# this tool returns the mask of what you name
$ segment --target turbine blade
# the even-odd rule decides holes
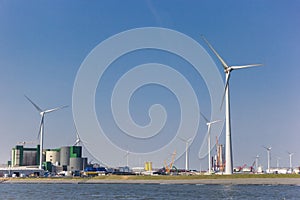
[[[186,140],[178,136],[178,137],[181,141],[186,142]]]
[[[44,123],[44,113],[41,118],[41,120],[40,124],[37,138],[39,139],[41,134],[41,130]]]
[[[209,121],[205,116],[205,115],[200,112],[201,116],[203,117],[207,124]]]
[[[231,66],[232,71],[233,70],[247,68],[253,67],[262,66],[262,64],[249,64],[251,65],[237,66]]]
[[[88,144],[89,143],[83,140],[79,140],[84,144]]]
[[[213,124],[221,121],[223,120],[217,120],[210,122],[210,124]]]
[[[222,98],[220,109],[221,110],[223,106],[225,96],[227,88],[228,88],[230,76],[230,72],[228,72],[228,76],[226,77],[226,81],[224,91]]]
[[[48,113],[62,109],[67,107],[69,107],[65,105],[65,106],[58,107],[51,109],[45,110],[44,113]]]
[[[209,135],[210,134],[211,124],[208,124],[207,134]]]
[[[128,156],[129,155],[129,151],[126,151],[126,155],[125,153],[124,158]]]
[[[214,53],[215,54],[222,64],[224,69],[227,70],[229,68],[227,64],[225,62],[221,57],[212,46],[206,39],[203,35],[201,35],[203,39],[207,44],[209,47]]]
[[[188,143],[194,138],[184,139],[180,137],[178,137],[180,140],[186,143]]]
[[[25,95],[24,95],[27,100],[40,112],[42,112],[42,109],[33,102],[30,98]]]

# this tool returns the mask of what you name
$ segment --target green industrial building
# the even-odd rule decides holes
[[[38,165],[39,163],[39,155],[40,145],[36,145],[38,146],[35,148],[26,148],[22,145],[17,145],[16,147],[12,149],[12,160],[11,165],[15,167],[16,166],[29,166]]]

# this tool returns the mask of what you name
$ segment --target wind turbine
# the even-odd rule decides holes
[[[267,169],[267,173],[270,173],[270,161],[271,157],[270,152],[272,148],[271,146],[269,147],[264,147],[267,151],[268,163],[267,161],[268,168]]]
[[[128,150],[127,149],[125,156],[123,157],[126,157],[126,167],[129,167],[129,154],[130,154]]]
[[[280,159],[282,158],[278,157],[277,156],[277,161],[276,165],[277,169],[279,169],[280,163]]]
[[[225,62],[212,46],[210,44],[203,35],[202,37],[209,47],[217,57],[221,63],[224,69],[224,71],[226,75],[226,79],[224,93],[221,104],[221,106],[222,106],[225,96],[226,104],[226,117],[225,115],[226,121],[226,140],[225,151],[226,157],[225,174],[232,174],[233,172],[233,162],[232,153],[231,132],[231,125],[230,108],[229,81],[231,73],[231,71],[246,68],[258,66],[261,66],[261,64],[254,64],[239,66],[228,66]]]
[[[186,139],[188,140],[179,137],[179,139],[183,141],[184,143],[185,141],[186,146],[185,153],[186,151],[186,156],[185,167],[185,171],[188,171],[189,169],[189,160],[188,156],[189,150],[189,144],[192,139],[193,138]]]
[[[292,157],[294,153],[292,153],[288,152],[289,156],[290,168],[292,173]]]
[[[41,118],[40,126],[39,129],[40,145],[39,161],[40,161],[39,165],[39,169],[42,169],[43,147],[43,142],[44,126],[44,118],[45,114],[62,109],[68,106],[64,106],[58,107],[51,109],[43,110],[33,102],[30,98],[25,95],[26,99],[39,111]]]
[[[256,169],[256,173],[258,170],[259,163],[258,165],[259,159],[259,155],[258,155],[255,157],[256,161],[255,159]]]
[[[209,169],[208,173],[211,174],[211,167],[212,169],[211,162],[211,153],[210,155],[211,149],[211,137],[210,133],[211,125],[215,123],[222,121],[220,120],[211,121],[211,123],[200,111],[200,113],[206,122],[207,127],[208,127],[207,131],[208,139],[208,165]]]

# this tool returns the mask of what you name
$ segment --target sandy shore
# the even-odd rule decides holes
[[[211,184],[234,185],[300,185],[300,178],[247,178],[225,179],[197,179],[165,180],[161,179],[155,180],[130,180],[114,179],[116,180],[108,179],[54,179],[56,178],[50,179],[37,178],[35,179],[27,179],[11,178],[9,179],[0,179],[0,183],[5,184],[23,183],[36,184],[53,184],[57,183],[66,184]]]

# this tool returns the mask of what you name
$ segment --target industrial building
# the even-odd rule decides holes
[[[13,167],[24,166],[31,166],[38,165],[39,161],[39,151],[40,147],[38,144],[36,148],[26,148],[22,145],[17,145],[16,147],[12,149],[12,160],[11,164]]]
[[[49,149],[43,150],[43,166],[46,171],[53,172],[68,171],[72,171],[83,170],[87,165],[87,158],[82,158],[82,146],[64,146],[56,149]],[[18,145],[12,149],[12,159],[9,167],[15,168],[20,167],[30,167],[39,165],[39,157],[40,147],[38,144],[36,148],[27,148],[22,145]]]
[[[24,167],[0,167],[0,177],[17,177],[34,176],[43,176],[44,174],[44,170],[40,169],[36,167],[28,167],[22,166]]]

